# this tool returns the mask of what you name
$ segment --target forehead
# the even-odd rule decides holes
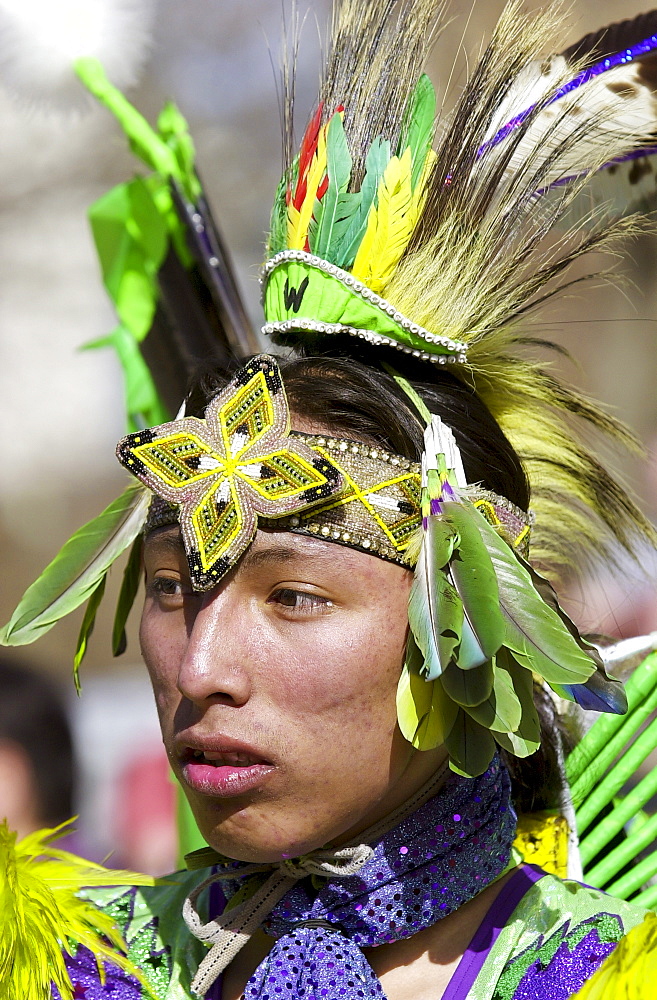
[[[259,529],[254,540],[235,568],[244,574],[272,564],[312,567],[362,575],[384,575],[388,572],[403,572],[401,567],[374,556],[335,542],[308,536],[294,532]],[[147,555],[171,556],[185,561],[185,553],[181,535],[178,525],[172,524],[152,530],[145,538],[145,550]]]

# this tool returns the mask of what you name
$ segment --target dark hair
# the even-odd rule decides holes
[[[54,826],[71,818],[73,813],[74,759],[70,727],[59,690],[51,680],[4,655],[0,659],[0,739],[12,741],[23,749],[31,764],[37,795],[37,814],[40,822],[49,826]]]
[[[338,353],[278,360],[291,410],[304,419],[335,434],[373,443],[417,462],[422,454],[424,423],[409,398],[390,373],[358,359],[358,350],[349,345],[343,356]],[[410,383],[430,411],[440,416],[452,429],[461,452],[467,480],[495,492],[526,511],[529,506],[529,484],[519,457],[486,406],[471,388],[443,366],[430,366],[391,350],[388,365]],[[562,781],[558,750],[562,735],[550,696],[535,685],[535,699],[541,722],[542,742],[540,750],[523,760],[502,752],[511,774],[516,807],[521,813],[557,807]],[[224,387],[231,374],[224,369],[206,367],[196,378],[187,397],[187,414],[202,416],[209,401]]]

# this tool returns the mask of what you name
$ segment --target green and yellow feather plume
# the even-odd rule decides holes
[[[532,700],[533,676],[539,677],[561,695],[584,706],[622,714],[627,707],[621,684],[608,676],[596,650],[583,640],[562,610],[551,587],[506,542],[468,499],[468,489],[461,457],[452,431],[435,415],[426,428],[422,483],[422,535],[409,602],[409,636],[406,660],[398,687],[397,704],[400,731],[419,750],[445,745],[453,769],[468,775],[480,774],[489,765],[497,744],[516,756],[525,757],[537,750],[540,742],[539,720]]]

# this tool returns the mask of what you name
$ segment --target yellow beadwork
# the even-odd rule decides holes
[[[276,519],[324,501],[344,485],[340,474],[327,456],[320,456],[299,438],[290,436],[290,415],[278,367],[273,359],[264,355],[250,361],[208,405],[204,419],[189,416],[124,438],[116,449],[120,461],[162,499],[178,508],[180,525],[194,588],[203,591],[215,585],[244,552],[256,533],[259,516]]]

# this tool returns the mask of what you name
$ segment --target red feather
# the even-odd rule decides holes
[[[317,190],[316,196],[317,200],[321,200],[328,188],[329,184],[329,178],[327,173],[324,177]]]
[[[298,179],[293,199],[294,208],[300,209],[306,196],[307,188],[307,174],[314,154],[317,148],[323,107],[323,103],[320,103],[305,132],[301,146],[299,157]]]

